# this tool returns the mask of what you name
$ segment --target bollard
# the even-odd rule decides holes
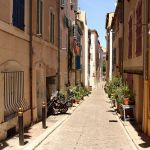
[[[42,126],[45,130],[46,128],[46,106],[44,101],[42,104]]]
[[[19,108],[18,117],[19,131],[19,145],[24,145],[24,132],[23,119],[23,109],[21,108]]]

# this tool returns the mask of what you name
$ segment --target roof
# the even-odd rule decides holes
[[[105,27],[106,29],[110,28],[112,20],[114,16],[114,12],[109,12],[111,13],[107,13],[106,18],[106,23]]]
[[[96,29],[89,29],[91,33],[92,32],[93,32],[97,34],[97,37],[99,37],[99,35]]]

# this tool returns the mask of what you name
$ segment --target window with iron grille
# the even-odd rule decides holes
[[[38,35],[42,35],[43,29],[43,0],[37,0],[37,33]]]
[[[131,59],[132,57],[132,17],[130,17],[130,19],[128,23],[128,27],[129,31],[128,36],[128,58]]]
[[[13,0],[13,25],[22,30],[24,30],[24,0]]]
[[[55,20],[53,12],[51,10],[50,15],[50,41],[53,45],[54,43],[54,38],[55,24]]]
[[[22,71],[18,71],[16,72],[3,72],[4,80],[4,107],[5,105],[4,116],[5,120],[7,120],[17,115],[17,113],[20,107],[24,108],[22,109],[24,110],[28,109],[28,107],[24,100],[24,72]]]
[[[137,7],[136,12],[136,56],[140,56],[142,53],[142,1],[140,1]]]

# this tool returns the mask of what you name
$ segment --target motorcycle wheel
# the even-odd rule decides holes
[[[61,115],[62,114],[65,114],[68,110],[68,108],[64,108],[60,110]]]

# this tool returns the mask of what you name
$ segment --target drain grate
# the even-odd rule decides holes
[[[109,120],[109,122],[119,122],[116,120]]]

